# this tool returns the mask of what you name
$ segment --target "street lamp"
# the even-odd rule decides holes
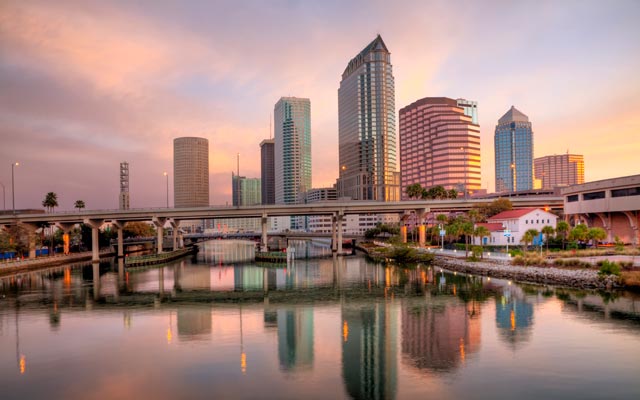
[[[15,197],[14,178],[14,169],[15,167],[20,165],[19,162],[14,162],[11,164],[12,170],[12,180],[11,178],[12,186],[12,210],[14,216],[15,214]]]
[[[166,207],[169,208],[169,179],[168,174],[166,171],[162,173],[166,178]]]
[[[2,186],[3,192],[3,211],[7,210],[6,209],[6,205],[5,190],[5,186],[4,184],[0,182],[0,186]]]

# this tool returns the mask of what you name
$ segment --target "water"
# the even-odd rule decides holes
[[[395,268],[373,264],[362,258],[296,260],[287,266],[259,266],[246,261],[253,245],[217,241],[206,244],[196,259],[181,260],[161,267],[127,270],[116,264],[74,268],[66,267],[0,280],[0,395],[2,399],[175,398],[271,398],[276,399],[405,398],[518,398],[525,399],[558,398],[592,399],[609,398],[640,399],[640,296],[627,293],[608,294],[511,283],[507,281],[449,273],[436,268]]]

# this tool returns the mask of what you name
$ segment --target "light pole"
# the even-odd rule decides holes
[[[461,152],[462,150],[463,156],[463,184],[464,198],[467,199],[467,179],[468,181],[467,173],[467,162],[465,149],[464,147],[460,147]]]
[[[0,186],[2,186],[3,192],[3,211],[7,210],[6,209],[6,207],[5,186],[4,184],[0,182]]]
[[[14,216],[15,214],[15,197],[14,178],[14,168],[17,166],[19,166],[19,162],[14,162],[11,164],[12,170],[12,180],[11,178],[12,186],[12,210]]]
[[[166,171],[162,173],[166,178],[166,207],[169,208],[169,179],[168,174]]]

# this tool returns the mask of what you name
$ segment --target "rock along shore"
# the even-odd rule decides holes
[[[465,260],[436,254],[434,265],[449,270],[523,282],[557,285],[578,288],[592,288],[601,289],[622,288],[619,278],[615,276],[599,277],[597,269],[571,269],[551,267],[523,266],[516,266],[504,263],[494,262],[469,262]]]

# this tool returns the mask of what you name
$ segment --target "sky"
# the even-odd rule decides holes
[[[640,1],[590,1],[268,1],[25,1],[1,0],[0,5],[0,181],[5,187],[6,208],[11,210],[11,163],[20,161],[14,176],[16,208],[40,208],[46,192],[57,192],[60,210],[72,210],[75,200],[84,200],[88,209],[114,209],[118,207],[119,162],[129,161],[131,208],[166,206],[166,183],[163,171],[169,172],[172,199],[173,138],[195,135],[209,139],[211,205],[231,203],[231,173],[236,167],[236,154],[240,154],[240,175],[260,177],[260,142],[269,136],[274,104],[283,96],[308,97],[311,101],[313,187],[332,186],[338,174],[338,89],[341,75],[348,62],[380,33],[390,51],[395,84],[397,110],[421,98],[444,96],[478,101],[481,142],[482,186],[494,191],[493,133],[498,119],[513,105],[530,117],[534,132],[534,157],[568,152],[585,155],[585,181],[640,174],[640,23]]]

